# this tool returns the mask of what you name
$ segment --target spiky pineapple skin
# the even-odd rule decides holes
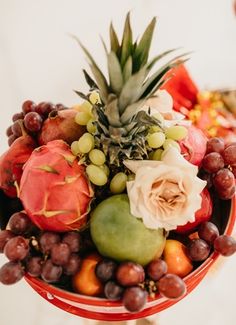
[[[84,167],[78,164],[78,162],[72,154],[68,145],[61,140],[53,140],[46,145],[38,148],[34,151],[25,165],[20,185],[19,196],[22,202],[26,212],[34,223],[41,229],[61,232],[73,230],[77,230],[86,225],[90,203],[93,196],[93,192],[84,171]]]

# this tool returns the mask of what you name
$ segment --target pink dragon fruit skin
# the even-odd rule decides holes
[[[61,232],[80,229],[86,224],[91,200],[94,195],[84,171],[84,167],[78,163],[77,159],[72,154],[68,145],[61,140],[54,140],[45,145],[35,149],[24,167],[19,190],[19,196],[27,213],[33,222],[41,229]]]
[[[184,158],[190,162],[191,163],[198,166],[201,165],[202,159],[203,159],[206,152],[207,138],[203,132],[203,131],[199,129],[192,125],[186,128],[188,128],[188,133],[187,137],[183,140],[179,142],[179,144],[181,148],[181,152]]]

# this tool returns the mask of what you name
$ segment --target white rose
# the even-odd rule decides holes
[[[164,126],[168,127],[174,125],[178,123],[184,119],[184,115],[173,110],[173,100],[171,95],[165,90],[158,90],[154,95],[154,96],[150,98],[146,101],[144,106],[140,109],[148,112],[149,109],[150,111],[150,115],[161,114],[163,117],[165,121],[164,122]]]
[[[136,174],[134,181],[127,182],[127,189],[130,202],[131,214],[138,218],[142,218],[146,227],[151,229],[164,228],[166,231],[175,229],[179,226],[195,220],[195,213],[201,206],[202,199],[200,194],[206,185],[206,182],[197,177],[198,168],[187,161],[183,157],[176,148],[170,147],[165,154],[162,161],[142,161],[128,160],[124,161],[124,165]]]

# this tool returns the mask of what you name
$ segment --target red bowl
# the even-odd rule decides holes
[[[215,252],[213,252],[206,261],[186,277],[184,279],[187,288],[185,296],[177,300],[170,300],[162,296],[158,295],[153,299],[149,298],[148,302],[143,310],[137,313],[130,313],[123,307],[121,302],[113,302],[106,299],[90,297],[69,292],[48,284],[36,278],[26,275],[25,279],[32,288],[40,295],[49,302],[65,311],[78,316],[91,319],[109,321],[119,321],[136,319],[146,317],[159,312],[175,304],[191,292],[201,281],[207,273],[213,264],[217,261],[219,254]],[[230,211],[227,224],[224,233],[231,236],[234,227],[236,216],[236,197],[231,202]]]

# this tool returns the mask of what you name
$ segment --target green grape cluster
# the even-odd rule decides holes
[[[162,131],[164,130],[157,126],[151,126],[149,130],[149,132],[146,139],[147,141],[148,146],[151,150],[150,154],[149,155],[149,159],[154,160],[161,160],[163,153],[170,147],[174,147],[178,149],[179,151],[181,150],[178,141],[180,141],[184,139],[187,135],[188,131],[186,130],[188,129],[183,126],[179,125],[176,125],[172,126],[168,127],[170,128],[166,128],[164,132]]]

